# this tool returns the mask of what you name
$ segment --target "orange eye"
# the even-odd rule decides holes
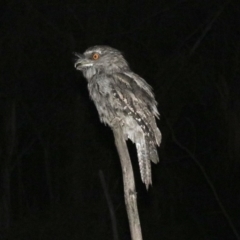
[[[92,55],[92,59],[95,60],[99,59],[100,55],[98,53],[95,53]]]

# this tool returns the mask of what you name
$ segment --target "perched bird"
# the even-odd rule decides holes
[[[131,70],[127,62],[119,50],[106,46],[95,46],[87,49],[83,54],[76,54],[77,58],[75,64],[75,68],[81,71],[88,82],[88,87],[91,99],[94,101],[101,121],[112,128],[119,127],[122,131],[125,140],[130,139],[136,146],[140,170],[142,180],[146,185],[147,189],[152,182],[151,171],[151,161],[155,163],[159,161],[158,155],[156,147],[160,145],[161,141],[161,133],[156,124],[156,118],[159,118],[159,113],[157,109],[157,103],[155,99],[150,85],[142,78]]]

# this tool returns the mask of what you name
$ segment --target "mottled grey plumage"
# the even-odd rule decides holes
[[[156,164],[159,160],[156,146],[160,146],[161,140],[161,134],[156,124],[155,117],[159,117],[155,99],[150,86],[139,76],[131,71],[127,63],[120,51],[107,46],[95,46],[86,50],[84,54],[76,54],[77,58],[75,65],[75,69],[82,71],[88,82],[88,87],[90,95],[95,104],[99,114],[101,121],[113,128],[117,126],[121,127],[125,139],[129,139],[136,144],[137,151],[142,181],[146,184],[147,188],[152,183],[151,172],[151,167],[150,160]]]

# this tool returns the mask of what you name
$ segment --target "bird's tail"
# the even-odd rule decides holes
[[[151,161],[155,163],[155,164],[159,162],[158,152],[157,151],[156,146],[152,141],[148,141],[149,139],[144,138],[141,142],[137,143],[136,144],[138,158],[141,177],[141,178],[147,189],[152,183],[151,165]]]
[[[148,189],[149,185],[153,184],[152,183],[151,169],[150,154],[147,144],[145,139],[140,142],[141,143],[136,143],[137,154],[138,156],[139,166],[140,170],[141,178],[147,189]]]

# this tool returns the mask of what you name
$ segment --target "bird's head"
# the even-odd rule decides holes
[[[75,68],[78,70],[82,71],[84,75],[88,78],[90,78],[97,73],[101,73],[110,74],[124,70],[125,70],[129,69],[128,64],[121,53],[121,52],[113,48],[106,46],[96,46],[89,48],[82,54],[76,54],[77,58],[78,57],[75,63]]]

